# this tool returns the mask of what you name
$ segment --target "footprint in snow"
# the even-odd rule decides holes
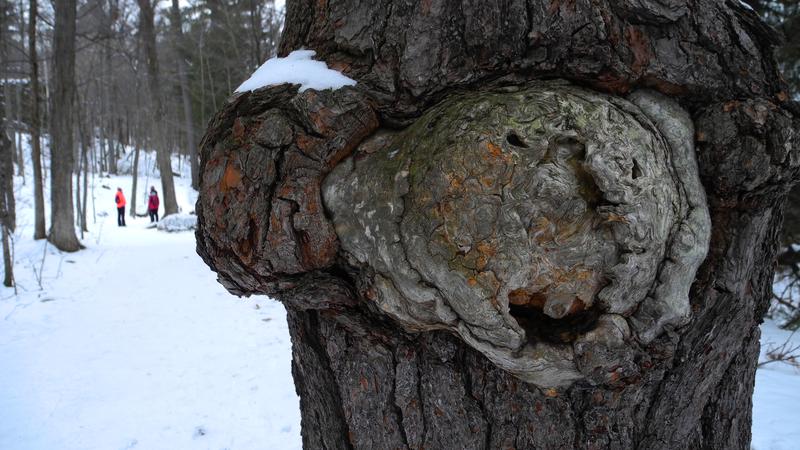
[[[197,426],[194,431],[193,438],[197,439],[207,434],[206,430],[201,426]]]

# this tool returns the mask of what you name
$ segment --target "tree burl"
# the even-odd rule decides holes
[[[631,362],[630,330],[646,344],[666,325],[682,325],[689,316],[688,287],[707,250],[710,224],[693,150],[691,122],[679,106],[654,93],[640,92],[632,100],[660,107],[651,118],[632,102],[563,84],[549,83],[495,92],[457,94],[429,111],[401,133],[377,133],[329,174],[323,187],[325,205],[332,216],[345,259],[357,268],[372,302],[411,331],[450,329],[501,367],[530,382],[546,387],[561,386],[606,367],[605,377]],[[659,131],[657,123],[678,131],[672,142]],[[598,344],[611,353],[599,358]]]

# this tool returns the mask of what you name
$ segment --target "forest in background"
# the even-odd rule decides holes
[[[9,141],[10,159],[0,161],[0,172],[22,174],[22,133],[30,135],[37,143],[45,142],[66,151],[56,151],[33,144],[34,178],[54,176],[54,186],[70,185],[69,193],[54,188],[52,223],[44,223],[44,202],[37,199],[36,238],[49,237],[60,249],[77,250],[80,244],[68,230],[86,226],[86,191],[81,189],[81,173],[84,185],[88,173],[118,174],[117,162],[127,149],[155,149],[159,155],[159,167],[169,167],[171,155],[180,155],[191,161],[192,185],[197,186],[197,147],[207,122],[239,84],[276,51],[283,23],[283,4],[268,0],[56,0],[39,4],[36,0],[4,0],[0,5],[0,73],[3,123],[8,130],[17,132],[17,142]],[[800,246],[790,244],[800,243],[800,189],[796,188],[788,201],[773,313],[790,328],[800,327]],[[794,0],[743,0],[785,36],[778,57],[793,96],[800,97],[800,3]],[[13,228],[13,195],[3,195],[0,207],[5,239]],[[170,170],[163,185],[165,213],[176,212]],[[61,80],[69,71],[69,55],[74,56],[74,80]],[[130,200],[133,213],[137,201],[135,189]],[[9,192],[8,175],[0,185]],[[25,180],[41,186],[41,179]],[[74,46],[58,47],[66,42],[74,42]],[[66,117],[64,125],[53,117]],[[53,140],[42,140],[42,136],[53,135]]]
[[[172,152],[188,155],[201,137],[208,119],[243,80],[268,58],[274,56],[283,20],[283,12],[273,1],[253,0],[199,0],[163,2],[148,0],[82,0],[77,3],[75,60],[77,126],[92,139],[97,139],[104,151],[93,163],[98,171],[116,173],[115,156],[124,144],[152,148],[164,146]],[[49,130],[50,106],[53,73],[54,3],[46,2],[5,0],[0,6],[2,64],[0,72],[4,110],[10,126],[28,131],[32,125],[31,97],[32,57],[38,62],[39,95],[41,108],[39,122],[41,130]],[[151,20],[154,26],[157,60],[155,77],[158,81],[164,114],[154,117],[155,106],[148,82],[148,52],[146,38]],[[37,8],[35,55],[31,51],[30,8]],[[159,143],[153,130],[158,121],[167,129]]]
[[[60,250],[73,251],[81,249],[73,228],[86,228],[86,175],[118,173],[117,163],[132,147],[135,169],[140,150],[155,150],[162,179],[162,192],[165,215],[177,212],[170,159],[175,154],[191,161],[192,186],[197,186],[197,144],[210,117],[240,83],[268,58],[274,56],[283,21],[283,3],[257,0],[203,0],[160,2],[153,0],[58,0],[40,3],[35,0],[5,0],[0,3],[0,117],[7,134],[17,139],[3,143],[10,159],[1,163],[4,190],[1,207],[5,240],[14,227],[11,173],[23,176],[22,134],[29,135],[32,142],[33,180],[35,191],[36,215],[35,238],[47,238]],[[45,225],[42,177],[52,179],[51,210]],[[135,211],[136,193],[133,189],[129,211]]]

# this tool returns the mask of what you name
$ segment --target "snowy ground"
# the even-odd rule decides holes
[[[758,369],[756,373],[756,382],[754,395],[752,448],[756,450],[795,450],[800,448],[800,370],[782,362],[772,362]],[[762,348],[761,361],[767,361],[766,350],[773,345],[779,346],[788,340],[793,348],[800,345],[800,333],[792,333],[777,327],[773,321],[767,321],[762,326]]]
[[[283,306],[266,298],[239,299],[227,293],[196,254],[193,232],[168,233],[146,228],[149,219],[127,219],[127,228],[117,228],[113,192],[120,185],[130,200],[131,177],[97,179],[96,194],[97,224],[89,220],[91,231],[82,241],[88,249],[72,254],[63,254],[41,241],[33,242],[29,186],[18,187],[20,225],[16,238],[16,271],[20,294],[3,287],[0,296],[0,450],[211,449],[300,449],[299,410],[290,371],[290,345]],[[185,212],[193,210],[194,192],[186,188],[186,177],[178,180],[179,203]],[[34,271],[41,269],[43,252],[45,256],[41,290]]]
[[[131,176],[94,179],[96,224],[89,213],[90,232],[82,239],[87,250],[65,255],[40,241],[32,241],[32,207],[30,185],[17,187],[19,226],[15,239],[16,273],[20,290],[0,289],[0,450],[232,449],[300,449],[299,410],[290,372],[290,344],[282,306],[265,298],[239,299],[228,294],[196,254],[193,233],[166,233],[147,227],[148,219],[129,219],[127,228],[117,228],[113,198],[114,188],[122,186],[130,200]],[[800,448],[800,371],[782,363],[772,363],[758,370],[754,402],[753,448],[757,450],[791,450]],[[196,193],[188,189],[186,176],[177,179],[178,200],[184,213],[192,210]],[[783,343],[789,334],[768,321],[763,327],[763,343]],[[140,180],[140,199],[147,185],[159,186],[158,180],[143,174]],[[152,160],[143,158],[143,169]],[[791,337],[800,344],[800,334]]]

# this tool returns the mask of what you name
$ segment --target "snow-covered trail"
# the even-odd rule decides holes
[[[240,300],[228,294],[196,254],[193,233],[167,233],[145,228],[147,219],[128,220],[128,228],[117,228],[115,215],[108,215],[83,242],[90,248],[74,254],[63,254],[47,249],[45,290],[38,291],[34,280],[24,282],[28,291],[0,302],[0,449],[212,449],[299,448],[299,410],[290,371],[290,346],[284,311],[279,303],[264,298]],[[41,259],[43,241],[23,250]],[[28,271],[22,264],[17,271]]]

